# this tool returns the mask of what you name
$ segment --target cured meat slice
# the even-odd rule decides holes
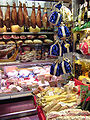
[[[41,9],[40,11],[41,7],[39,4],[38,9],[36,19],[37,26],[40,28],[41,28]]]
[[[31,22],[32,28],[36,28],[36,22],[35,9],[35,5],[33,5],[32,8],[31,18]]]
[[[12,10],[11,15],[12,24],[15,25],[17,24],[17,15],[16,6],[15,2],[13,2],[13,6]]]
[[[27,38],[30,39],[34,39],[36,37],[33,35],[27,35]]]
[[[3,35],[3,39],[11,39],[11,36],[9,35]]]
[[[20,38],[21,39],[26,39],[26,36],[25,35],[21,35]]]
[[[13,39],[19,39],[19,36],[13,35],[10,37]]]

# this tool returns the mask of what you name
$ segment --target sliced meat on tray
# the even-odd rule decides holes
[[[3,35],[3,39],[11,39],[11,36],[9,35]]]
[[[19,36],[15,35],[12,35],[11,38],[14,39],[19,39]]]
[[[20,38],[21,39],[26,39],[26,36],[25,35],[21,35]]]
[[[36,37],[33,35],[27,35],[27,39],[34,39]]]

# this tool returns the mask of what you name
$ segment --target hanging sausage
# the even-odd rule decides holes
[[[4,27],[3,26],[3,14],[0,6],[0,28]]]
[[[33,5],[32,8],[31,18],[31,22],[32,28],[36,28],[36,22],[35,9],[35,5]]]
[[[11,5],[7,4],[7,9],[5,15],[5,24],[7,28],[10,28],[11,21],[10,14],[10,6]]]
[[[17,25],[17,13],[16,6],[15,2],[13,2],[13,6],[11,14],[11,18],[12,22],[13,25]]]
[[[41,28],[41,6],[39,4],[38,9],[36,19],[37,26],[40,28]]]
[[[46,30],[48,26],[48,21],[47,12],[47,8],[45,4],[44,10],[44,14],[42,18],[43,26]]]
[[[23,5],[24,12],[24,16],[25,26],[28,27],[30,26],[30,23],[28,13],[25,2]]]
[[[18,17],[18,24],[21,28],[24,24],[24,17],[22,9],[22,4],[19,0],[19,4]]]

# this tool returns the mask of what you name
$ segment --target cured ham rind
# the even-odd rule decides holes
[[[11,20],[10,13],[10,5],[8,3],[7,8],[5,15],[5,24],[7,28],[10,28],[11,24]]]
[[[4,27],[3,26],[3,14],[0,6],[0,28]]]
[[[13,6],[11,14],[11,20],[13,25],[17,25],[17,13],[16,6],[15,2],[13,2]]]
[[[30,26],[30,23],[28,13],[25,2],[23,5],[24,12],[24,16],[25,26],[28,27]]]
[[[36,20],[37,25],[40,29],[42,24],[41,21],[41,9],[40,11],[41,7],[39,4],[38,9],[36,19]]]
[[[21,28],[24,24],[24,17],[22,9],[22,3],[19,1],[20,4],[19,4],[18,17],[18,24]]]
[[[31,20],[31,24],[32,28],[36,28],[36,22],[35,9],[35,5],[32,6],[32,7]]]

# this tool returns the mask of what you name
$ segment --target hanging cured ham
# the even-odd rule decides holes
[[[31,18],[31,22],[32,28],[36,28],[36,22],[35,9],[35,5],[33,5],[32,8]]]
[[[25,26],[28,27],[30,26],[30,23],[28,13],[25,2],[23,5],[24,12],[24,16]]]
[[[18,17],[18,24],[21,28],[24,24],[24,17],[22,9],[22,4],[23,3],[19,2],[21,4],[19,4]]]
[[[38,9],[36,19],[37,26],[40,28],[41,28],[41,9],[40,11],[41,7],[39,4]]]
[[[11,21],[10,14],[10,6],[11,5],[7,4],[7,9],[5,15],[5,24],[7,28],[10,28]]]
[[[44,10],[44,14],[42,18],[43,26],[46,30],[48,26],[48,22],[47,11],[47,7],[45,7]]]
[[[3,26],[3,14],[0,6],[0,28],[4,27]]]
[[[12,10],[11,15],[12,24],[15,25],[17,24],[17,13],[16,6],[15,2],[13,2],[13,6]]]

